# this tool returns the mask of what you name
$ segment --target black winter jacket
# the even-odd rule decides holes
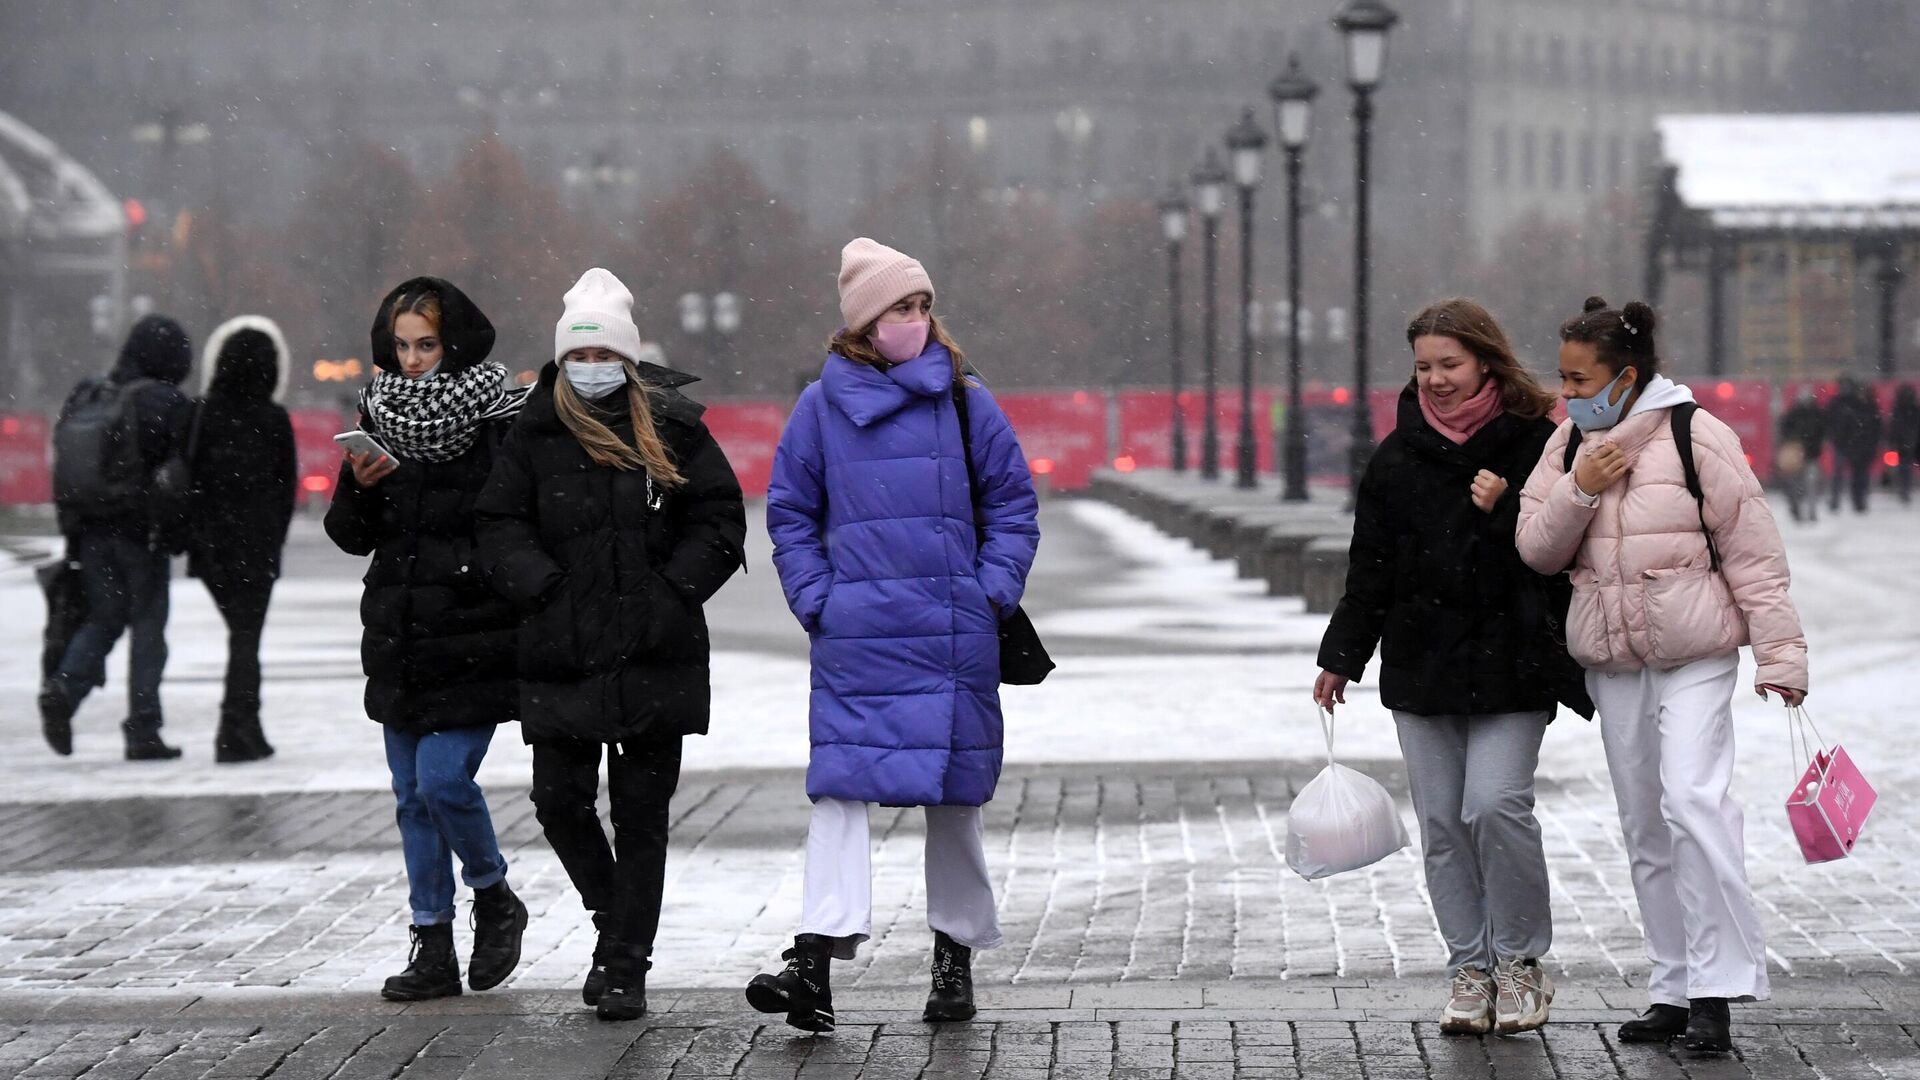
[[[709,636],[702,606],[743,563],[745,523],[741,490],[729,462],[700,418],[705,408],[677,392],[691,377],[650,365],[636,365],[651,388],[656,425],[687,484],[671,491],[652,486],[646,473],[596,466],[556,414],[552,393],[558,366],[549,363],[502,448],[479,510],[481,546],[495,587],[525,612],[519,639],[523,736],[530,742],[574,738],[606,743],[707,732],[710,712]],[[599,415],[625,441],[632,438],[629,420],[612,409]]]
[[[279,577],[282,552],[295,506],[297,462],[294,437],[288,413],[279,403],[289,360],[277,328],[264,320],[240,318],[217,329],[205,348],[206,385],[194,424],[193,460],[194,504],[188,539],[189,572],[192,576],[262,583]]]
[[[192,360],[191,345],[179,324],[164,316],[148,315],[139,320],[132,328],[107,379],[114,384],[139,383],[132,388],[139,447],[146,474],[150,477],[170,458],[184,451],[193,410],[192,401],[177,387],[190,371]],[[83,531],[109,532],[145,542],[152,541],[153,521],[144,507],[108,517],[83,517],[66,507],[55,507],[60,530],[69,537]],[[63,406],[59,419],[65,419],[81,389],[77,388]]]
[[[368,679],[365,707],[374,721],[416,734],[510,722],[518,717],[515,611],[490,588],[475,540],[475,502],[486,483],[509,420],[487,422],[470,450],[450,462],[426,463],[401,458],[399,468],[370,489],[360,487],[345,463],[325,523],[328,534],[347,553],[374,556],[364,579],[362,660]],[[444,370],[456,371],[485,359],[494,332],[482,312],[452,285],[435,279],[414,279],[383,300],[383,313],[401,291],[413,291],[424,281],[441,294]],[[374,328],[376,364],[397,371],[383,319]]]
[[[1514,547],[1520,493],[1556,426],[1546,418],[1528,420],[1503,412],[1461,446],[1435,431],[1421,413],[1415,388],[1408,386],[1399,402],[1398,425],[1375,452],[1363,478],[1357,503],[1346,590],[1323,638],[1318,659],[1320,668],[1359,681],[1377,644],[1381,652],[1380,693],[1385,708],[1424,716],[1479,715],[1552,710],[1559,701],[1590,717],[1592,713],[1580,672],[1549,625],[1563,619],[1571,590],[1564,578],[1546,579],[1525,566]],[[1491,470],[1508,481],[1508,488],[1491,514],[1474,507],[1469,488],[1479,469]]]
[[[1836,453],[1844,460],[1868,461],[1878,453],[1883,435],[1883,421],[1878,405],[1870,391],[1860,389],[1841,392],[1827,404],[1827,435]]]

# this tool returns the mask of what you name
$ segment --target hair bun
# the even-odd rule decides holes
[[[1588,313],[1606,309],[1608,305],[1607,301],[1602,297],[1594,295],[1588,297],[1585,301],[1583,307],[1583,312]]]
[[[1650,338],[1655,328],[1657,319],[1654,310],[1643,301],[1633,301],[1626,304],[1623,309],[1623,315],[1639,333],[1646,335]]]

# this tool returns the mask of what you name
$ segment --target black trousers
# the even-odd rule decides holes
[[[678,783],[682,757],[681,739],[675,737],[607,746],[607,771],[613,839],[610,845],[596,808],[602,743],[581,741],[545,741],[533,743],[533,784],[531,796],[545,836],[564,866],[585,907],[596,914],[596,923],[605,928],[604,916],[612,916],[616,936],[649,956],[657,933],[663,897],[669,826],[669,805]]]
[[[260,707],[261,667],[259,657],[262,635],[275,579],[241,574],[204,576],[202,580],[228,628],[229,650],[221,715],[224,722],[258,720]]]
[[[1855,510],[1862,513],[1867,512],[1870,489],[1871,471],[1874,461],[1872,456],[1850,458],[1836,455],[1830,500],[1830,510],[1839,511],[1843,494],[1849,494]]]

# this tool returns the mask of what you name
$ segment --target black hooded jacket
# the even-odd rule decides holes
[[[368,679],[365,707],[374,721],[416,734],[501,723],[516,719],[519,712],[515,640],[516,613],[489,585],[474,537],[474,510],[508,420],[488,421],[466,454],[447,462],[427,463],[400,458],[399,468],[371,488],[361,488],[345,462],[324,524],[329,535],[346,553],[374,556],[364,579],[362,659]],[[451,283],[425,276],[404,282],[383,300],[371,331],[372,355],[380,369],[399,372],[386,312],[400,295],[430,289],[440,297],[444,372],[456,372],[486,360],[495,332],[484,314]]]
[[[172,456],[184,450],[192,413],[192,402],[177,386],[190,372],[192,357],[190,341],[179,323],[162,315],[146,315],[134,324],[107,379],[114,384],[140,383],[132,388],[142,462],[149,477]],[[144,507],[105,518],[83,518],[64,508],[57,508],[60,530],[69,537],[83,530],[111,532],[144,541],[151,539],[152,522]],[[79,395],[79,387],[63,406],[60,419],[64,420]]]
[[[1564,617],[1570,585],[1538,575],[1522,562],[1515,547],[1519,495],[1556,426],[1550,419],[1500,414],[1463,444],[1456,444],[1427,424],[1412,385],[1400,395],[1397,426],[1372,456],[1358,494],[1346,590],[1322,639],[1319,667],[1358,682],[1377,644],[1381,655],[1379,686],[1384,707],[1423,716],[1481,715],[1552,710],[1559,701],[1590,717],[1582,674],[1548,624]],[[1470,486],[1482,468],[1503,477],[1509,486],[1490,514],[1472,505]]]
[[[195,497],[188,542],[189,573],[195,577],[245,581],[256,584],[278,578],[283,547],[296,502],[297,464],[294,436],[288,413],[279,403],[290,359],[278,327],[268,320],[244,315],[217,328],[206,345],[203,361],[205,386],[192,431]]]
[[[495,586],[526,613],[519,640],[523,731],[526,740],[579,739],[609,743],[707,732],[710,708],[709,635],[702,607],[742,564],[745,527],[741,488],[726,457],[701,419],[704,408],[676,390],[691,377],[643,362],[635,366],[650,389],[657,430],[687,483],[671,491],[653,488],[645,472],[595,465],[556,412],[552,392],[558,365],[548,364],[507,440],[479,508],[481,544]],[[617,407],[601,413],[602,422],[631,445],[631,422]]]

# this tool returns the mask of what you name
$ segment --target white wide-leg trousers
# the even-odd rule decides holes
[[[823,797],[813,804],[807,844],[800,932],[836,938],[835,959],[852,960],[858,945],[869,938],[872,924],[872,884],[870,860],[869,804]],[[983,816],[979,807],[925,806],[926,836],[924,858],[929,928],[946,934],[958,944],[977,950],[998,948],[1003,940],[983,846]]]
[[[1685,1007],[1689,998],[1765,999],[1770,995],[1763,934],[1745,872],[1742,811],[1730,794],[1735,748],[1731,703],[1738,676],[1738,654],[1731,653],[1671,670],[1609,675],[1589,672],[1585,681],[1597,708],[1651,964],[1648,989],[1651,1002]]]

